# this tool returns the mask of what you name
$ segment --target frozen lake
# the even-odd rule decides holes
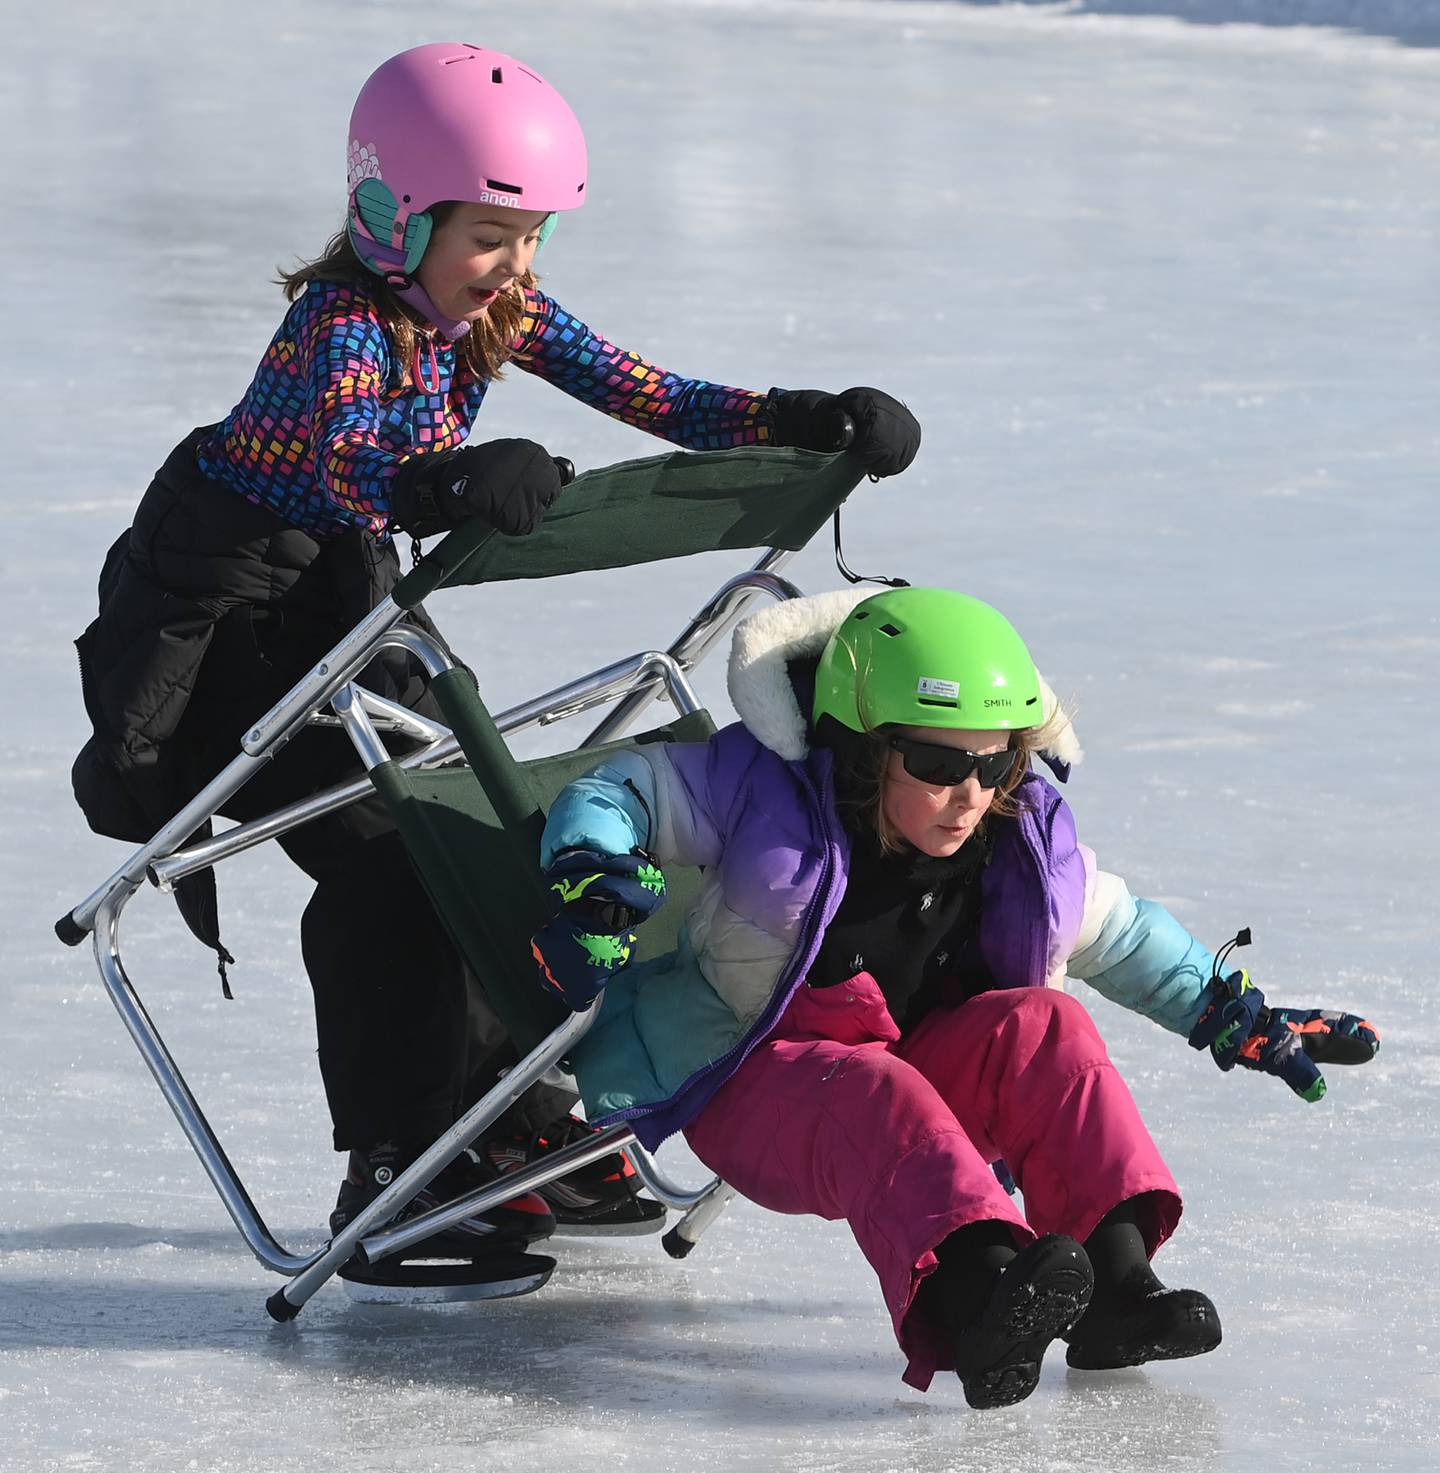
[[[1440,165],[1440,8],[1423,0],[1167,0],[1019,7],[891,3],[434,2],[420,15],[372,0],[211,7],[59,0],[11,23],[0,67],[11,241],[6,304],[1,665],[9,694],[3,726],[0,1139],[10,1176],[0,1207],[0,1469],[355,1473],[501,1466],[944,1473],[1434,1468],[1440,1412],[1437,922],[1440,804],[1427,767],[1440,723],[1440,623],[1435,610]],[[1226,1342],[1206,1358],[1102,1376],[1068,1372],[1055,1354],[1034,1397],[1008,1412],[970,1413],[953,1379],[909,1391],[869,1271],[843,1229],[736,1206],[682,1265],[650,1239],[562,1244],[552,1286],[514,1303],[426,1311],[361,1309],[331,1285],[287,1328],[265,1317],[269,1279],[242,1246],[101,991],[87,951],[60,949],[49,926],[116,864],[121,847],[89,835],[69,796],[68,767],[85,734],[71,641],[92,615],[99,560],[172,443],[237,400],[282,312],[274,266],[316,253],[342,217],[345,121],[359,81],[392,51],[451,36],[518,53],[565,90],[591,137],[591,202],[545,248],[546,289],[610,337],[675,370],[757,387],[876,383],[906,399],[926,426],[922,455],[904,480],[863,489],[844,516],[853,565],[965,588],[1011,613],[1076,717],[1088,754],[1069,796],[1099,858],[1214,943],[1251,924],[1249,964],[1274,1001],[1360,1010],[1384,1030],[1383,1054],[1307,1107],[1271,1079],[1222,1075],[1180,1041],[1087,995],[1188,1200],[1158,1271],[1217,1300]],[[295,927],[306,889],[280,856],[253,855],[219,877],[237,1001],[222,1003],[211,963],[160,896],[141,895],[126,915],[131,972],[277,1235],[312,1245],[337,1185]],[[719,556],[651,571],[458,594],[432,608],[499,707],[674,633],[736,562]],[[481,435],[530,434],[587,467],[661,448],[513,372],[486,405]],[[820,544],[790,568],[811,591],[840,583]],[[726,712],[719,657],[700,686]],[[565,641],[536,633],[564,613]]]

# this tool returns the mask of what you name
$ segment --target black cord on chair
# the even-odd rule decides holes
[[[889,577],[877,575],[861,575],[854,572],[846,563],[842,549],[840,509],[838,506],[833,515],[834,535],[834,552],[838,570],[846,581],[852,584],[871,582],[889,587],[899,588],[911,586],[908,580],[898,577]]]

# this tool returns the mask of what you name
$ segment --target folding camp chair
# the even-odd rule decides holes
[[[527,939],[550,913],[537,865],[545,807],[565,783],[594,765],[654,698],[669,698],[679,716],[632,742],[704,739],[714,729],[686,674],[754,597],[799,595],[777,572],[833,514],[837,510],[864,473],[848,456],[754,448],[697,455],[674,453],[585,474],[566,490],[535,535],[513,540],[477,522],[448,534],[394,590],[243,736],[240,754],[146,844],[55,926],[61,941],[76,946],[90,933],[103,984],[247,1245],[263,1265],[289,1279],[266,1303],[276,1320],[292,1319],[318,1287],[349,1262],[376,1266],[451,1225],[624,1148],[653,1196],[685,1215],[662,1241],[672,1256],[684,1256],[734,1193],[718,1179],[691,1191],[666,1179],[627,1123],[614,1125],[419,1217],[395,1215],[530,1087],[563,1061],[600,1009],[571,1014],[537,985]],[[523,1057],[508,1073],[322,1249],[303,1256],[286,1251],[265,1225],[126,974],[118,943],[120,914],[144,880],[168,891],[184,878],[365,796],[380,792],[441,919]],[[432,594],[448,587],[635,565],[704,551],[765,548],[759,562],[723,584],[668,649],[635,654],[491,718],[469,673],[404,616]],[[367,773],[196,843],[185,842],[306,723],[339,719]],[[354,677],[386,647],[407,650],[427,673],[447,727],[364,690]],[[512,756],[503,735],[614,703],[613,708],[574,752],[523,762]],[[670,874],[672,903],[645,927],[647,951],[658,956],[672,944],[698,876]],[[417,745],[400,758],[387,751],[380,731],[399,731]],[[430,1297],[465,1297],[463,1284]]]

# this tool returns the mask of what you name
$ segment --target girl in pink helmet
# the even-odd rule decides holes
[[[445,43],[418,47],[387,60],[362,87],[349,125],[347,222],[318,259],[282,278],[291,305],[243,398],[222,421],[193,431],[168,457],[104,565],[99,616],[79,640],[86,705],[95,730],[73,768],[76,796],[95,830],[136,843],[148,838],[233,755],[237,734],[388,593],[399,575],[393,531],[422,536],[479,516],[510,535],[532,532],[561,488],[561,468],[538,443],[516,439],[465,443],[489,386],[510,362],[612,416],[693,450],[759,443],[833,449],[846,414],[856,427],[852,452],[877,476],[903,471],[919,446],[919,426],[904,407],[878,390],[759,392],[671,374],[610,343],[538,290],[531,262],[561,213],[586,202],[585,136],[567,103],[543,77],[513,57],[474,46]],[[338,1148],[351,1154],[334,1221],[339,1226],[458,1115],[471,1082],[465,974],[381,809],[365,802],[306,825],[280,841],[317,884],[302,921],[302,951],[315,994],[320,1059]],[[521,1251],[554,1228],[551,1207],[573,1218],[619,1224],[654,1213],[613,1163],[558,1185],[549,1202],[530,1196],[462,1224],[451,1235],[455,1255],[490,1261],[498,1294],[539,1286],[550,1263]],[[354,758],[336,731],[307,728],[226,809],[242,821],[337,781]],[[190,927],[226,961],[210,873],[182,882],[179,898]],[[367,685],[415,709],[429,709],[418,669],[398,655],[365,672]],[[528,1139],[564,1140],[571,1128],[539,1129],[569,1106],[550,1099],[523,1120]],[[451,1196],[494,1168],[478,1159],[436,1188]],[[404,924],[355,925],[358,907],[378,904]],[[503,1062],[504,1038],[481,1040]]]

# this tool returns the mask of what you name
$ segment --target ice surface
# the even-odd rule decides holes
[[[1041,21],[1061,17],[1072,20],[1121,17],[1146,28],[1159,19],[1174,18],[1188,25],[1229,27],[1244,26],[1320,28],[1338,28],[1354,33],[1389,37],[1413,45],[1433,44],[1440,36],[1440,4],[1435,0],[959,0],[967,8],[990,8],[1001,12],[1012,24],[1018,13],[1031,12]],[[943,5],[955,0],[938,0]]]
[[[1,658],[7,690],[0,773],[4,1073],[0,1075],[0,1469],[179,1470],[583,1469],[994,1470],[1429,1469],[1437,1464],[1440,1262],[1435,1246],[1440,1019],[1435,996],[1439,622],[1435,616],[1440,53],[1400,42],[1437,7],[1353,0],[972,7],[934,4],[370,3],[112,6],[62,0],[12,14],[0,63],[7,213]],[[121,851],[87,833],[68,796],[67,767],[84,731],[70,640],[89,619],[99,559],[172,442],[235,402],[281,312],[273,266],[316,251],[340,218],[344,121],[356,84],[389,51],[452,34],[527,56],[567,90],[592,138],[592,201],[546,247],[546,283],[571,309],[670,368],[758,386],[877,382],[908,399],[926,425],[923,455],[902,482],[869,488],[845,515],[853,564],[961,586],[1009,610],[1077,714],[1088,757],[1071,787],[1082,833],[1103,859],[1209,939],[1254,926],[1253,970],[1275,998],[1362,1009],[1385,1028],[1385,1053],[1307,1108],[1269,1079],[1221,1076],[1178,1041],[1096,999],[1101,1024],[1187,1194],[1188,1213],[1160,1271],[1213,1294],[1226,1343],[1205,1359],[1113,1375],[1067,1373],[1059,1356],[1023,1407],[972,1415],[954,1383],[907,1391],[869,1273],[841,1229],[735,1207],[682,1266],[648,1240],[564,1247],[553,1287],[511,1305],[426,1312],[359,1310],[332,1287],[285,1329],[263,1315],[272,1281],[246,1255],[104,998],[85,952],[58,948],[49,923],[104,876]],[[304,887],[281,859],[255,855],[220,878],[238,998],[223,1004],[210,964],[159,897],[141,896],[126,915],[133,975],[278,1235],[311,1244],[336,1185],[294,932]],[[499,706],[675,632],[733,560],[457,596],[435,610]],[[586,465],[647,452],[650,443],[514,373],[492,396],[482,432],[533,434]],[[839,582],[820,546],[791,566],[812,590]],[[723,712],[718,659],[702,686]]]

